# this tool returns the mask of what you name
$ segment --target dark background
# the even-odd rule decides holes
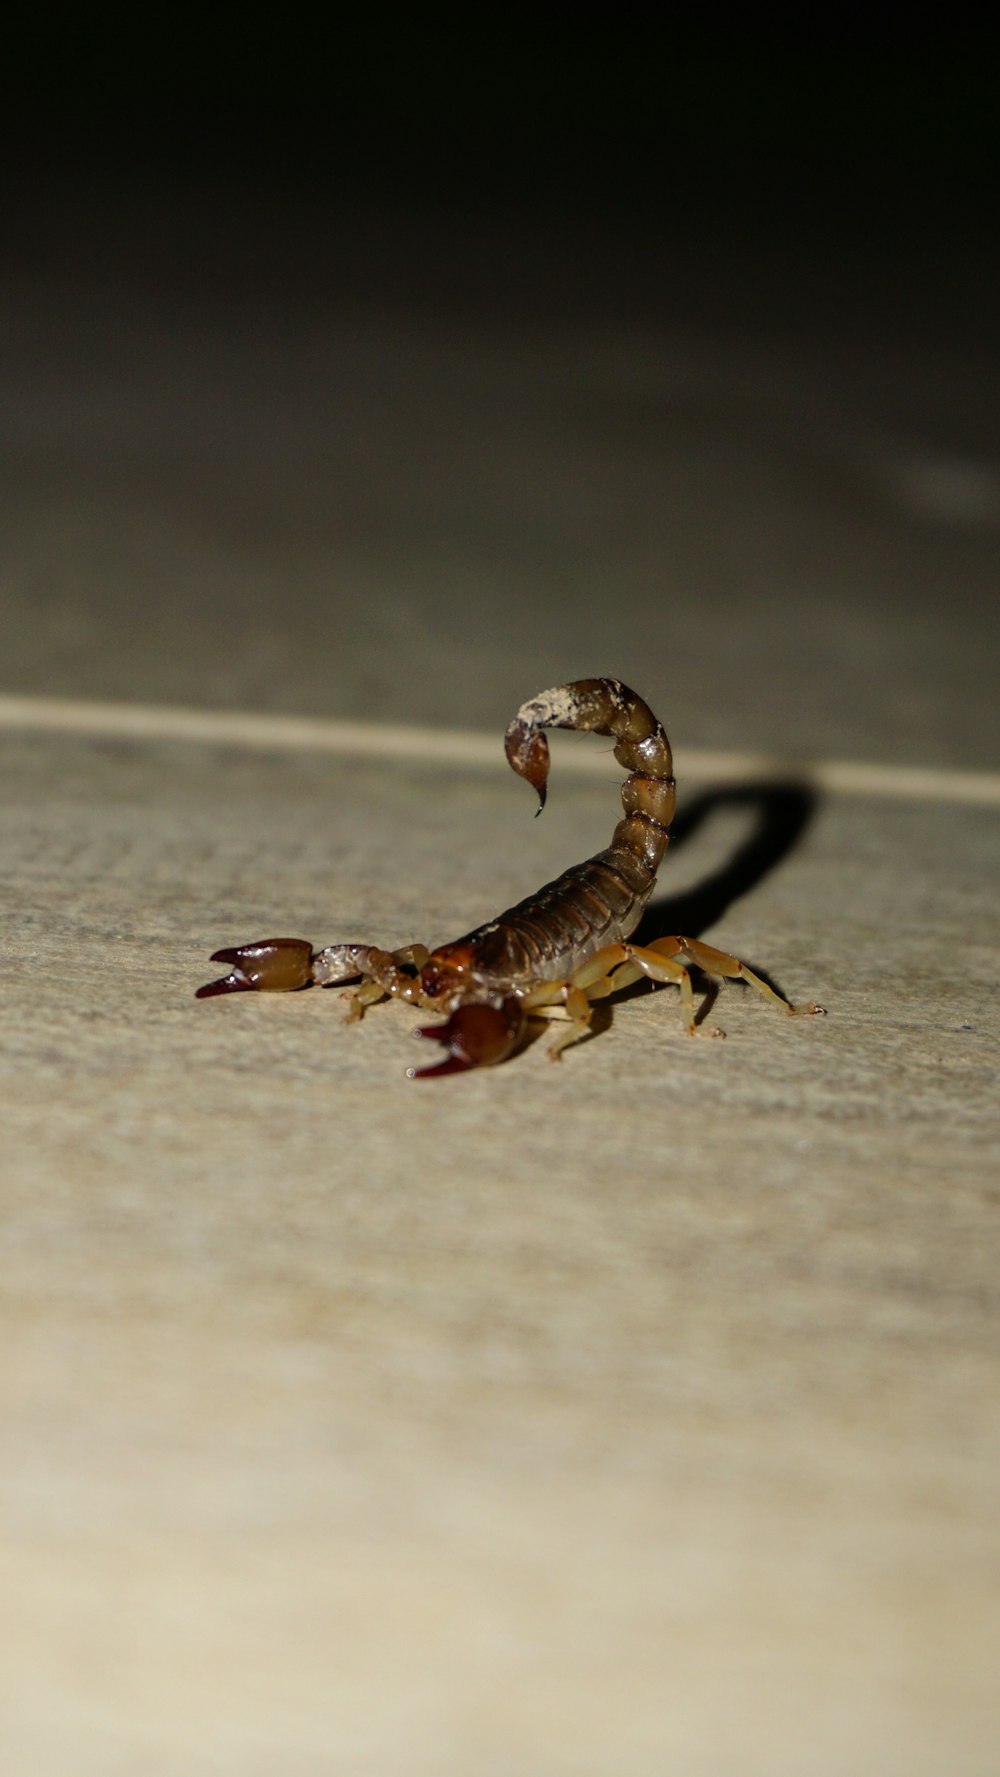
[[[563,218],[834,230],[871,245],[919,226],[927,248],[929,230],[990,229],[1000,144],[998,33],[907,24],[893,30],[846,25],[797,35],[786,28],[733,26],[722,13],[707,27],[506,7],[455,22],[419,10],[309,28],[293,10],[254,20],[147,15],[110,24],[78,10],[17,15],[4,27],[2,93],[7,173],[15,188],[58,175],[178,183],[212,178],[353,201],[429,204],[467,211],[510,208]]]

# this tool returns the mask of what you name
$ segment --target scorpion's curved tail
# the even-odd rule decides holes
[[[539,794],[539,813],[545,801],[551,755],[542,728],[555,727],[593,732],[615,738],[614,758],[631,772],[621,787],[625,818],[615,826],[611,849],[624,849],[639,857],[654,874],[666,848],[676,797],[670,745],[662,725],[642,698],[617,679],[601,678],[576,681],[550,689],[523,704],[505,734],[505,751],[509,763]]]

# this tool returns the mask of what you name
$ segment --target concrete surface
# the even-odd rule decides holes
[[[421,1087],[405,1081],[414,1015],[386,1006],[347,1030],[334,993],[194,1003],[211,948],[268,933],[395,942],[453,937],[606,840],[617,790],[558,771],[543,821],[502,764],[464,768],[156,742],[133,745],[9,731],[0,750],[8,930],[3,1051],[2,1769],[35,1777],[299,1774],[834,1777],[848,1771],[987,1777],[998,1754],[1000,1358],[996,812],[984,806],[810,798],[794,785],[688,791],[654,921],[704,931],[831,1015],[794,1025],[732,988],[716,1004],[726,1044],[687,1042],[669,991],[629,995],[600,1034],[550,1067],[542,1043],[497,1071]],[[980,340],[961,338],[928,376],[929,349],[818,332],[815,352],[710,317],[701,339],[662,320],[639,339],[599,315],[582,332],[495,315],[480,321],[318,298],[308,327],[294,287],[194,296],[124,267],[106,230],[70,314],[66,219],[48,218],[59,252],[21,255],[4,282],[4,689],[496,727],[523,696],[560,677],[611,670],[635,677],[681,742],[778,751],[806,776],[809,757],[994,767],[997,478]]]

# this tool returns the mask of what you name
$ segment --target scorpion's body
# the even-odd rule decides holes
[[[644,975],[679,984],[686,1027],[692,1035],[697,1031],[688,962],[713,975],[741,977],[790,1013],[823,1011],[815,1005],[792,1006],[736,958],[691,938],[669,937],[642,948],[628,943],[652,895],[676,805],[671,750],[663,727],[642,699],[617,679],[581,680],[551,689],[523,705],[506,732],[505,745],[510,766],[536,789],[543,806],[550,762],[544,727],[583,729],[615,737],[615,757],[630,773],[622,786],[623,813],[608,847],[487,924],[431,952],[419,944],[391,953],[369,945],[341,944],[314,951],[305,939],[275,939],[216,952],[213,958],[231,965],[232,974],[199,990],[199,997],[250,989],[288,990],[310,985],[333,986],[360,979],[361,985],[349,990],[352,1017],[360,1017],[367,1005],[388,995],[449,1016],[445,1025],[422,1027],[418,1033],[447,1043],[447,1058],[416,1076],[427,1077],[501,1061],[518,1046],[530,1017],[565,1021],[549,1052],[554,1057],[589,1029],[592,1002]]]
[[[610,847],[567,872],[503,914],[434,954],[440,957],[467,947],[474,953],[476,969],[494,986],[517,990],[566,978],[604,947],[625,941],[638,925],[655,886],[656,876],[626,849]]]

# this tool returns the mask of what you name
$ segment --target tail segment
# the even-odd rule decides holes
[[[611,844],[639,856],[654,873],[665,850],[676,803],[671,749],[663,728],[644,700],[620,681],[604,678],[577,681],[548,690],[523,705],[505,733],[505,751],[509,763],[539,794],[539,812],[544,805],[550,764],[549,749],[542,728],[557,727],[597,733],[615,738],[614,758],[631,772],[621,787],[625,818],[616,825]]]

